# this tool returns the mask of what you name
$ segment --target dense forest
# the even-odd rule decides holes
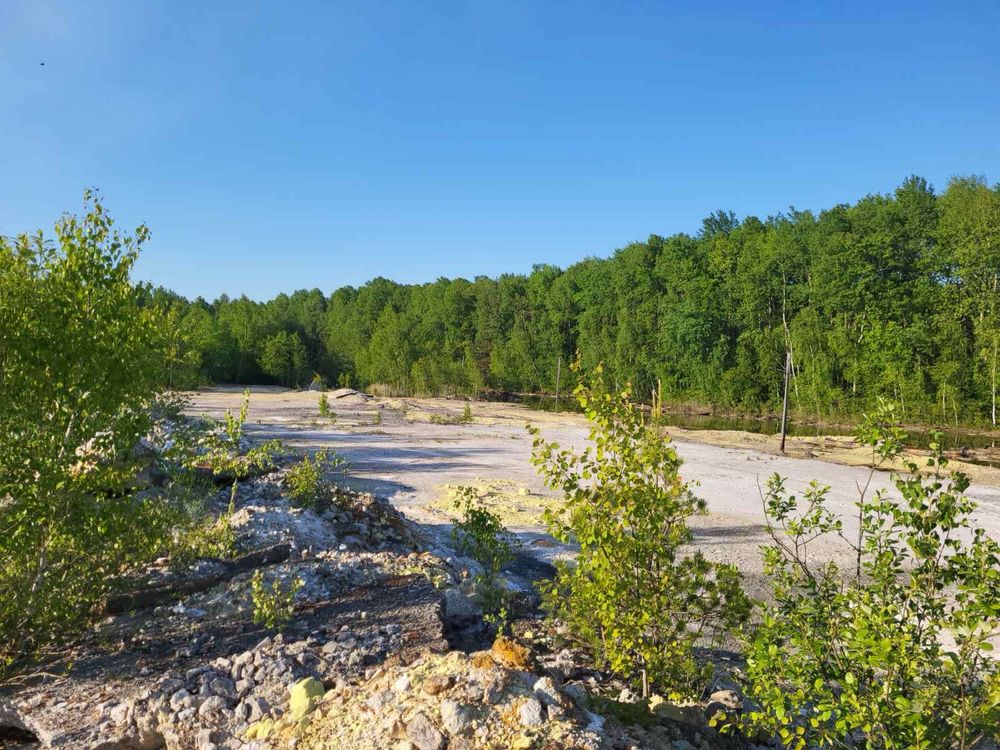
[[[297,291],[260,304],[245,297],[189,301],[165,289],[145,288],[145,304],[160,307],[168,317],[170,387],[187,387],[208,382],[306,384],[317,376],[332,384],[362,386],[409,394],[474,393],[483,389],[553,391],[558,367],[578,355],[587,370],[602,361],[612,382],[631,383],[637,396],[648,399],[658,386],[666,403],[689,402],[742,411],[769,412],[779,405],[785,355],[790,352],[793,368],[791,399],[796,412],[824,418],[859,413],[884,396],[900,404],[906,419],[996,424],[1000,331],[1000,188],[979,177],[954,178],[940,195],[922,178],[910,177],[891,195],[873,195],[817,213],[792,209],[764,220],[720,211],[705,219],[697,235],[653,236],[620,249],[607,259],[589,258],[564,269],[538,264],[529,275],[446,279],[419,285],[401,285],[380,277],[359,288],[342,287],[328,296],[318,289]]]

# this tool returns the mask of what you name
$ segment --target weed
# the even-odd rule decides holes
[[[251,583],[252,620],[256,623],[272,630],[280,630],[289,622],[294,612],[294,600],[296,593],[303,587],[304,581],[298,576],[288,582],[276,579],[265,581],[262,571],[256,570]]]
[[[312,457],[307,455],[301,461],[290,468],[285,476],[285,485],[289,496],[297,507],[317,509],[331,496],[331,487],[323,475],[329,470],[345,470],[346,463],[341,456],[326,450],[316,451]]]
[[[484,619],[496,625],[499,632],[504,633],[509,625],[508,597],[500,579],[502,568],[513,559],[517,540],[504,526],[499,516],[482,506],[473,487],[460,487],[454,506],[461,514],[461,518],[453,525],[452,536],[461,552],[469,555],[481,565],[483,570],[477,577],[479,603],[484,612]]]

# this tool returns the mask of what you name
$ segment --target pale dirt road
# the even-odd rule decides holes
[[[350,395],[339,399],[328,393],[337,423],[319,416],[317,393],[269,388],[253,388],[246,433],[259,438],[277,437],[293,447],[304,449],[330,448],[349,461],[348,485],[385,496],[412,519],[439,533],[449,525],[447,486],[477,485],[483,498],[522,536],[527,549],[544,560],[559,552],[537,520],[540,512],[555,496],[543,486],[530,462],[531,440],[523,427],[528,420],[541,428],[544,436],[565,446],[583,446],[587,437],[586,423],[580,415],[541,412],[510,404],[472,402],[472,424],[434,424],[430,418],[458,419],[466,402],[446,399],[384,399]],[[701,442],[706,436],[675,431],[676,448],[684,460],[681,476],[698,484],[694,491],[707,501],[708,515],[694,519],[695,544],[711,559],[735,563],[744,574],[751,592],[760,593],[760,545],[767,541],[759,487],[775,472],[787,478],[787,488],[799,492],[813,479],[830,487],[830,508],[844,516],[847,535],[857,532],[853,516],[858,484],[867,481],[868,470],[817,459],[776,456],[755,440],[753,448],[737,448],[740,433],[725,433],[722,446]],[[1000,537],[1000,471],[980,471],[969,494],[979,501],[978,521],[995,537]],[[221,417],[227,409],[238,412],[243,393],[237,388],[219,388],[187,394],[191,401],[188,413]],[[852,554],[843,542],[822,539],[814,554],[850,564]],[[879,471],[872,481],[871,490],[889,487],[888,474]]]

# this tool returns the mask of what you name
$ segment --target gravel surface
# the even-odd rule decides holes
[[[277,437],[301,449],[332,448],[350,463],[346,485],[387,497],[400,510],[435,534],[448,529],[447,485],[503,483],[510,491],[488,493],[500,513],[521,522],[515,525],[528,551],[545,560],[564,551],[544,534],[541,524],[526,522],[526,516],[554,494],[544,488],[529,460],[532,443],[523,426],[529,421],[541,427],[545,437],[566,446],[585,444],[588,427],[580,414],[539,412],[515,404],[472,402],[473,423],[437,424],[459,420],[466,403],[458,399],[377,399],[346,390],[327,394],[337,422],[319,416],[317,393],[255,387],[251,395],[247,433],[263,438]],[[868,480],[869,470],[821,460],[780,456],[756,448],[735,448],[732,432],[721,446],[674,437],[683,462],[682,477],[697,484],[696,493],[707,501],[709,514],[694,520],[695,543],[709,558],[737,563],[752,593],[760,593],[760,545],[767,541],[759,487],[775,472],[787,478],[788,489],[798,492],[812,480],[831,487],[830,506],[845,517],[846,534],[853,535],[857,526],[852,521],[858,488]],[[236,388],[217,388],[190,394],[190,413],[220,417],[228,409],[238,411],[243,392]],[[1000,487],[980,482],[969,493],[980,502],[979,522],[994,535],[1000,536]],[[842,542],[830,539],[818,546],[817,554],[851,564],[851,553]],[[889,487],[889,474],[879,471],[872,480],[871,490]]]

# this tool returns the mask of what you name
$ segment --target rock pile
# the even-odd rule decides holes
[[[306,639],[289,642],[280,635],[265,639],[251,649],[181,671],[169,670],[135,698],[119,702],[110,699],[96,706],[93,741],[114,741],[126,747],[141,747],[158,741],[170,747],[190,747],[206,750],[239,745],[239,740],[253,723],[279,718],[290,687],[304,680],[338,682],[363,670],[363,664],[383,661],[387,654],[401,647],[402,629],[397,625],[389,625],[363,633],[342,629],[326,641],[321,633]]]
[[[297,508],[285,494],[285,469],[239,483],[228,522],[235,539],[236,560],[202,559],[179,571],[164,559],[133,581],[139,590],[120,597],[105,619],[58,662],[17,688],[0,692],[0,747],[5,728],[16,728],[45,748],[120,750],[384,750],[469,750],[476,748],[716,750],[740,745],[723,743],[707,726],[703,706],[658,705],[641,726],[633,726],[591,696],[608,688],[571,652],[530,637],[491,639],[475,601],[475,565],[425,539],[383,499],[339,489],[329,502],[314,508]],[[298,580],[292,621],[278,635],[254,623],[251,590],[255,573],[266,582]],[[713,695],[715,705],[734,711],[739,696]],[[231,507],[227,488],[213,501],[220,515]],[[541,650],[536,656],[525,644],[533,644]]]
[[[381,666],[360,684],[338,683],[328,689],[308,679],[294,689],[286,714],[281,718],[265,718],[252,725],[245,736],[260,748],[296,748],[300,750],[502,750],[535,748],[541,750],[712,750],[753,747],[734,739],[726,741],[709,728],[706,717],[720,706],[737,711],[742,702],[733,691],[719,691],[708,705],[676,705],[660,700],[641,724],[627,724],[611,715],[598,715],[588,689],[579,681],[561,679],[560,672],[547,670],[523,644],[501,637],[486,651],[423,656],[408,665]],[[563,653],[563,675],[578,671]],[[308,690],[308,699],[296,696],[296,690]]]
[[[327,690],[304,715],[290,712],[287,719],[260,722],[251,731],[255,737],[267,739],[267,747],[288,747],[290,739],[299,750],[367,749],[424,750],[470,750],[474,748],[525,748],[540,747],[594,750],[607,746],[594,717],[581,708],[548,677],[540,677],[523,668],[531,665],[515,657],[512,664],[509,648],[497,647],[470,655],[456,651],[443,655],[427,655],[408,665],[380,669],[360,686],[346,685]]]
[[[122,606],[76,645],[63,664],[47,665],[46,673],[18,689],[0,692],[0,736],[5,726],[33,733],[45,747],[90,748],[157,748],[210,750],[245,747],[244,732],[256,721],[281,718],[290,686],[308,677],[331,685],[363,678],[375,665],[411,652],[446,648],[440,615],[441,586],[457,583],[455,572],[440,558],[419,550],[418,536],[391,505],[369,494],[338,490],[336,501],[321,512],[293,507],[283,492],[284,470],[239,484],[230,521],[236,540],[236,553],[251,559],[258,550],[278,550],[252,569],[235,569],[225,561],[202,559],[179,573],[164,560],[133,582],[148,593],[178,592],[172,600],[144,607],[142,595],[123,599],[140,605]],[[304,583],[295,595],[295,615],[283,634],[274,635],[252,622],[251,579],[258,569],[266,580],[297,578]],[[220,509],[229,505],[228,489],[215,501]]]

